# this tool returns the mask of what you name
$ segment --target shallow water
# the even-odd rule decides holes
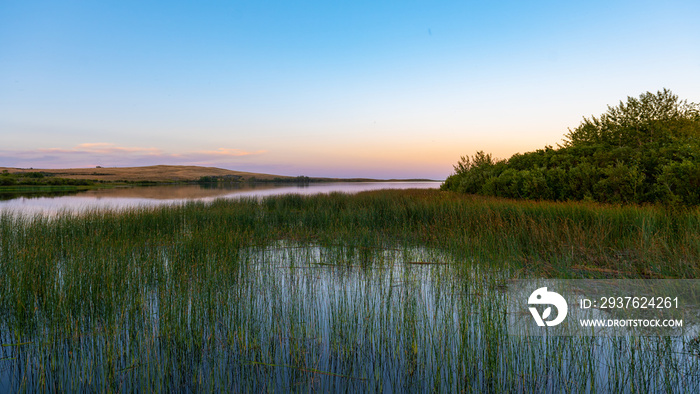
[[[277,184],[211,185],[181,185],[126,187],[120,188],[87,190],[68,195],[63,192],[55,196],[48,196],[33,194],[4,194],[6,199],[0,202],[0,212],[11,212],[24,215],[34,215],[39,214],[54,215],[60,212],[80,212],[96,209],[125,209],[135,207],[182,203],[188,201],[211,201],[222,198],[260,197],[287,194],[302,194],[307,195],[336,192],[349,193],[383,189],[436,188],[440,187],[441,182],[340,182],[336,183],[314,183],[302,185]],[[4,195],[0,194],[0,200]]]
[[[123,307],[106,314],[86,307],[67,322],[50,318],[52,311],[37,309],[35,325],[20,335],[9,327],[0,327],[0,390],[96,391],[279,392],[299,391],[428,392],[622,392],[641,391],[696,392],[700,387],[698,349],[682,338],[637,338],[525,337],[509,335],[505,317],[501,274],[459,264],[441,252],[419,248],[370,248],[326,247],[280,242],[264,248],[242,248],[230,267],[215,276],[203,276],[172,264],[173,252],[166,249],[151,256],[156,282],[135,284]],[[142,272],[134,272],[133,278],[143,278]],[[136,263],[130,269],[145,269]]]

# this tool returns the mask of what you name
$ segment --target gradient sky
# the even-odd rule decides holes
[[[504,157],[558,143],[585,116],[598,115],[627,97],[668,87],[683,99],[700,103],[700,1],[381,1],[61,1],[1,0],[0,5],[0,166],[46,168],[167,164],[191,164],[287,175],[396,178],[418,177],[445,179],[460,156],[482,150]]]

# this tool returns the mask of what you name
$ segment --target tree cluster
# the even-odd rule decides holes
[[[515,154],[508,159],[498,160],[481,151],[471,157],[463,156],[454,168],[454,173],[442,184],[442,189],[477,194],[514,198],[560,200],[588,200],[617,203],[664,203],[690,205],[700,205],[700,105],[681,100],[668,89],[654,93],[646,92],[638,98],[630,97],[615,107],[608,106],[608,111],[599,117],[584,118],[580,125],[566,134],[563,143],[556,148],[548,146],[533,152]]]

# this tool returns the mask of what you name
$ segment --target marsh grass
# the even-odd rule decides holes
[[[697,346],[692,338],[543,338],[508,336],[502,285],[516,277],[577,277],[698,278],[700,219],[697,211],[669,212],[657,207],[628,207],[567,203],[519,202],[457,195],[438,191],[386,191],[351,195],[287,196],[130,210],[125,212],[93,211],[79,216],[31,217],[0,215],[0,384],[4,389],[34,391],[261,391],[265,390],[380,391],[693,391],[699,387]]]

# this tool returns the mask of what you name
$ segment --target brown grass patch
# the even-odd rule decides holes
[[[244,181],[252,177],[263,180],[270,180],[276,178],[289,178],[291,177],[259,173],[236,171],[212,167],[165,165],[154,165],[156,166],[132,167],[77,168],[63,169],[27,169],[0,167],[0,172],[6,170],[11,173],[41,172],[53,175],[60,178],[83,179],[106,181],[132,181],[136,182],[149,181],[163,182],[174,181],[195,181],[204,176],[240,176]]]

